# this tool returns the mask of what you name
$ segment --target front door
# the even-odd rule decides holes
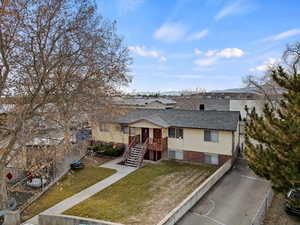
[[[154,142],[160,142],[162,137],[162,130],[160,129],[155,128],[154,130],[153,128],[153,136]]]
[[[142,138],[141,136],[142,140],[142,144],[143,143],[149,138],[149,128],[142,128]]]

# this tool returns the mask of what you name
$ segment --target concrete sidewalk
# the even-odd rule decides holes
[[[121,157],[117,159],[113,160],[106,163],[100,166],[100,167],[113,169],[117,170],[117,172],[109,177],[103,180],[76,194],[71,197],[64,200],[50,208],[42,212],[42,213],[53,214],[60,214],[72,207],[85,200],[109,186],[136,170],[138,168],[124,166],[117,163],[121,161]],[[22,224],[24,225],[38,225],[38,215],[34,217]]]

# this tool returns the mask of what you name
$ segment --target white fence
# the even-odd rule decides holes
[[[261,225],[265,217],[272,202],[273,196],[274,194],[271,188],[270,188],[268,192],[266,194],[262,203],[258,209],[255,216],[251,222],[251,225]]]

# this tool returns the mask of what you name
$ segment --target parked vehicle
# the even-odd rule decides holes
[[[34,188],[39,188],[47,184],[47,179],[41,178],[32,178],[32,179],[27,181],[27,186]]]
[[[288,214],[291,214],[296,215],[300,217],[300,208],[292,206],[292,204],[290,204],[290,201],[293,202],[291,201],[299,200],[300,198],[300,190],[298,189],[293,189],[291,190],[290,190],[287,196],[289,200],[291,200],[286,203],[286,207],[285,209]]]
[[[82,162],[78,161],[76,161],[72,163],[71,162],[70,166],[72,170],[83,169],[85,166]]]

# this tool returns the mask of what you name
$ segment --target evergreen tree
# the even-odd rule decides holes
[[[282,95],[276,109],[267,104],[265,105],[262,116],[257,115],[255,110],[248,112],[249,119],[246,123],[246,129],[245,142],[246,148],[245,152],[251,169],[258,175],[265,178],[271,182],[273,190],[285,196],[290,189],[296,189],[300,188],[300,74],[297,72],[300,55],[293,63],[291,69],[280,66],[274,67],[271,71],[272,78],[278,85],[286,90]],[[300,207],[300,200],[291,203],[294,205]]]

